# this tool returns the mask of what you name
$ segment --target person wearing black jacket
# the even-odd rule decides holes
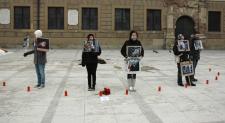
[[[96,82],[96,74],[98,62],[98,56],[100,56],[101,52],[101,48],[99,42],[95,39],[93,34],[89,34],[87,37],[87,41],[84,42],[84,46],[82,54],[82,61],[81,63],[84,68],[85,65],[87,70],[88,76],[88,91],[93,91],[95,90]]]
[[[177,65],[178,71],[177,78],[177,82],[179,86],[184,86],[183,82],[182,81],[182,77],[181,72],[180,63],[186,61],[190,61],[190,53],[189,51],[181,52],[178,50],[178,40],[184,40],[184,36],[181,34],[179,34],[178,37],[175,42],[173,47],[173,51],[176,58]],[[185,76],[186,81],[188,85],[195,86],[196,86],[193,82],[192,84],[192,79],[191,81],[190,76]]]
[[[198,40],[200,40],[198,36],[195,34],[193,36],[192,34],[190,41],[191,41],[190,45],[191,43],[190,48],[191,52],[190,53],[192,61],[193,61],[194,75],[191,76],[192,81],[199,81],[194,77],[195,75],[195,73],[198,62],[200,59],[200,49],[195,49],[195,42]]]
[[[127,50],[127,46],[141,46],[141,52],[140,56],[137,57],[144,57],[144,51],[143,47],[141,43],[138,39],[138,33],[135,31],[131,31],[129,36],[129,40],[125,41],[125,42],[122,47],[121,50],[121,54],[126,58],[124,59],[128,59],[128,55],[126,51]],[[129,91],[135,91],[134,86],[135,86],[136,78],[136,74],[127,74],[128,85],[129,87]]]

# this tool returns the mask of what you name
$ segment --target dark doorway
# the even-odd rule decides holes
[[[194,26],[195,26],[194,22],[192,18],[188,16],[183,16],[179,18],[178,19],[176,23],[175,36],[177,37],[178,34],[183,34],[185,38],[185,39],[189,39],[191,34],[195,33],[194,32]]]

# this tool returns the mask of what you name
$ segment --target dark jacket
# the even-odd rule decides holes
[[[47,60],[46,56],[46,52],[40,51],[37,50],[37,46],[34,46],[34,64],[46,64]]]
[[[143,58],[144,54],[144,50],[142,45],[140,41],[138,40],[134,41],[130,40],[129,40],[125,41],[125,42],[121,49],[121,53],[125,58],[129,57],[127,55],[126,49],[127,51],[127,46],[141,46],[142,50],[141,48],[141,55]]]
[[[198,37],[194,37],[190,39],[191,43],[190,41],[190,51],[191,49],[190,54],[191,59],[195,60],[193,59],[198,60],[200,59],[200,50],[195,50],[195,45],[194,47],[195,40],[199,40],[199,38]]]
[[[31,51],[27,51],[29,52],[24,53],[25,58],[27,55],[34,54],[34,64],[46,64],[47,60],[46,56],[46,52],[40,51],[37,50],[37,44],[34,43],[33,50]]]
[[[98,43],[98,45],[94,45],[97,46],[98,46],[98,51],[96,52],[84,52],[83,50],[82,55],[82,64],[81,62],[82,66],[84,66],[88,64],[93,64],[98,63],[98,56],[101,55],[101,48],[99,44],[98,42],[94,40],[94,44],[97,43]]]
[[[189,51],[181,52],[178,50],[178,45],[177,47],[178,43],[179,42],[175,41],[173,48],[174,55],[179,56],[177,55],[181,55],[180,57],[180,62],[187,61],[191,60],[190,59],[190,55],[189,57],[190,53]],[[182,55],[180,54],[184,54]]]

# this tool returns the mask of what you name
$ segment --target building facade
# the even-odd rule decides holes
[[[170,48],[173,44],[176,35],[180,33],[184,34],[188,38],[195,30],[200,33],[203,40],[204,47],[207,49],[225,49],[225,0],[0,0],[0,47],[16,47],[21,46],[24,36],[28,34],[32,37],[35,29],[40,29],[44,32],[44,36],[49,38],[51,42],[51,46],[55,48],[77,48],[81,47],[81,43],[89,33],[94,33],[104,48],[120,48],[121,46],[128,37],[130,30],[135,30],[139,32],[139,37],[145,48],[154,49],[159,49]]]

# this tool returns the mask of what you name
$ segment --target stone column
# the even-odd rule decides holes
[[[206,28],[207,24],[207,14],[206,3],[204,2],[199,2],[199,27],[198,28],[200,33],[205,34],[207,31],[207,26]]]
[[[174,26],[175,28],[174,24],[174,20],[173,9],[174,9],[172,5],[170,6],[168,6],[167,21],[166,19],[167,24],[166,31],[166,47],[167,49],[171,49],[174,43],[173,43],[175,39],[174,35],[175,37],[174,31],[175,33]]]
[[[207,8],[207,3],[203,1],[204,2],[199,2],[199,19],[198,30],[200,34],[199,37],[200,37],[202,41],[204,46],[206,47],[204,48],[207,48],[207,44],[206,35],[205,35],[207,31],[207,10],[206,6]]]

